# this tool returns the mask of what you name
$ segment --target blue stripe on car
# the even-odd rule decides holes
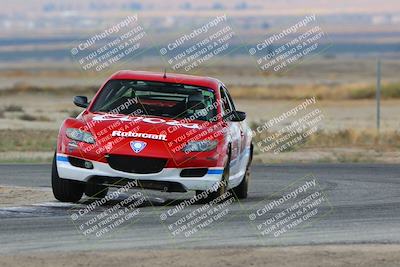
[[[69,162],[68,158],[64,156],[57,156],[56,160],[57,158],[57,161],[68,162]]]
[[[223,173],[223,169],[209,169],[207,173],[208,174],[222,174]]]

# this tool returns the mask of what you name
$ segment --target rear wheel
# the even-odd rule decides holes
[[[85,189],[85,194],[90,197],[103,198],[107,195],[108,191],[108,187],[107,186],[91,183],[87,183]]]
[[[56,154],[53,159],[52,168],[52,188],[54,196],[56,199],[62,202],[76,202],[80,200],[83,194],[85,188],[84,184],[73,180],[63,179],[59,177],[56,162]]]

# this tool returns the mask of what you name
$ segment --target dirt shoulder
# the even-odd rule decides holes
[[[176,267],[185,266],[255,266],[294,266],[298,267],[323,266],[361,266],[365,267],[374,266],[398,266],[400,261],[400,245],[326,245],[322,246],[305,246],[250,248],[240,248],[181,250],[145,250],[133,251],[129,250],[92,252],[44,253],[5,255],[0,255],[0,266],[26,266],[30,267],[47,266],[123,266],[146,266],[159,267],[168,265]]]
[[[4,186],[0,186],[0,207],[6,207],[15,206],[28,205],[42,202],[46,202],[54,200],[54,196],[49,188],[34,188],[26,187]]]

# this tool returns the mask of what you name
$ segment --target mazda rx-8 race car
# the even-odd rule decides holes
[[[91,197],[104,197],[107,193],[108,187],[120,187],[132,182],[139,188],[157,190],[167,192],[181,192],[194,191],[198,194],[206,195],[208,200],[222,196],[227,190],[231,190],[237,198],[247,198],[252,153],[251,131],[245,120],[246,116],[245,112],[237,111],[230,95],[223,83],[213,78],[174,74],[132,71],[119,71],[108,79],[89,103],[86,96],[74,96],[74,104],[85,109],[77,118],[69,118],[64,121],[59,132],[56,151],[52,168],[52,187],[55,198],[64,202],[75,202],[80,200],[84,193]]]

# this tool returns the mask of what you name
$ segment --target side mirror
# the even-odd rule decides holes
[[[241,111],[233,111],[225,116],[224,119],[225,120],[229,121],[238,122],[242,121],[246,119],[246,113]]]
[[[73,99],[73,103],[77,106],[79,107],[86,108],[89,106],[88,100],[86,96],[75,96]]]

